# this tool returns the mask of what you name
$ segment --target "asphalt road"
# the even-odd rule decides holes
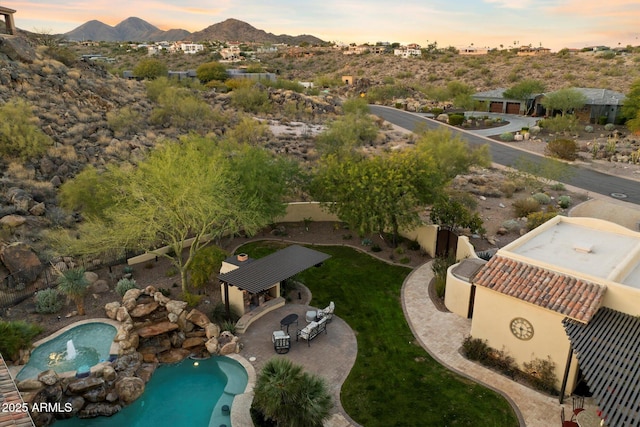
[[[560,180],[564,183],[592,192],[614,197],[621,200],[640,205],[640,182],[625,179],[572,165],[568,165],[569,169],[568,176]],[[458,134],[472,146],[485,144],[489,144],[493,162],[506,166],[513,167],[519,162],[539,164],[544,157],[510,147],[488,138],[476,135],[447,126],[453,134]],[[417,125],[421,123],[432,129],[445,125],[432,119],[425,118],[418,115],[393,108],[373,105],[369,105],[371,113],[378,116],[391,123],[408,130],[414,131]]]

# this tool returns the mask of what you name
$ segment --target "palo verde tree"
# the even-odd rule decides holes
[[[7,158],[16,158],[24,160],[44,154],[49,146],[53,144],[52,139],[42,131],[38,125],[40,120],[33,114],[32,107],[25,101],[21,99],[13,99],[0,106],[0,156]]]
[[[529,102],[532,96],[534,95],[543,93],[545,89],[545,84],[539,80],[531,79],[524,79],[502,93],[504,98],[516,99],[522,101],[520,113],[528,114],[531,107],[532,107],[532,103]]]
[[[628,94],[626,94],[624,105],[622,107],[622,116],[629,121],[627,121],[627,126],[629,130],[636,133],[640,132],[640,78],[632,83],[631,87]]]
[[[50,237],[61,253],[82,254],[97,254],[114,249],[142,250],[169,258],[181,274],[183,291],[188,293],[188,272],[196,253],[209,242],[229,233],[236,233],[242,230],[250,235],[272,222],[275,216],[284,213],[283,194],[289,187],[279,181],[284,179],[284,174],[259,172],[278,168],[280,164],[260,148],[236,145],[232,152],[230,147],[215,140],[191,135],[181,139],[179,143],[168,141],[151,153],[148,159],[140,163],[136,169],[108,169],[103,180],[108,181],[113,174],[120,185],[107,194],[110,203],[100,215],[90,216],[80,226],[75,238],[67,234],[57,233]],[[252,172],[260,174],[257,184],[249,176]],[[155,250],[165,245],[171,249],[169,253]],[[73,193],[72,185],[67,191]],[[187,249],[183,256],[183,248]]]
[[[570,111],[581,108],[586,104],[587,100],[586,96],[581,92],[574,88],[564,88],[546,95],[542,100],[542,104],[547,110],[551,112],[555,110],[561,111],[563,117]]]
[[[196,68],[196,75],[200,81],[204,84],[208,83],[212,81],[218,81],[223,82],[229,78],[226,67],[222,64],[214,61],[202,64]]]
[[[153,58],[145,58],[138,62],[134,68],[132,73],[137,77],[152,80],[160,77],[167,76],[168,68],[165,63],[157,59]]]

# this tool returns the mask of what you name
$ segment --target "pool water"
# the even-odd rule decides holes
[[[114,326],[99,322],[91,322],[74,327],[55,338],[40,345],[32,351],[29,361],[18,374],[15,378],[19,381],[37,376],[40,372],[52,369],[57,372],[76,371],[80,368],[87,369],[105,360],[109,360],[111,345],[117,332]],[[70,339],[73,343],[76,353],[75,359],[67,359],[68,353],[67,343]]]
[[[140,398],[111,417],[100,417],[88,419],[72,418],[72,419],[56,421],[55,425],[65,427],[103,427],[116,426],[139,427],[217,427],[223,424],[231,426],[229,413],[222,413],[222,406],[227,405],[230,409],[234,396],[244,392],[248,378],[245,369],[235,360],[225,357],[212,357],[205,360],[193,360],[189,359],[174,365],[162,365],[155,371]]]

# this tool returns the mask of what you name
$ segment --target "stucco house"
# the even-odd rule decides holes
[[[606,117],[606,123],[615,123],[620,117],[622,105],[624,105],[625,95],[619,92],[606,89],[590,88],[573,88],[583,94],[587,100],[584,107],[573,113],[585,122],[596,123],[600,120],[600,117]],[[529,115],[539,116],[552,115],[541,105],[545,94],[533,94],[526,100],[521,100],[506,98],[504,96],[505,88],[499,88],[491,90],[477,93],[471,97],[485,106],[479,110],[497,113],[516,114],[520,114],[524,112]]]
[[[556,365],[557,386],[563,396],[572,393],[578,385],[587,386],[610,425],[640,425],[640,397],[637,392],[640,387],[640,243],[640,233],[602,219],[557,216],[499,250],[488,262],[475,258],[466,259],[448,269],[445,303],[450,311],[471,319],[471,336],[487,341],[492,348],[505,350],[521,365],[534,359],[551,359]]]

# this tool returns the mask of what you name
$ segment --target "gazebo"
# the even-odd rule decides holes
[[[223,263],[218,277],[221,282],[221,293],[228,313],[232,310],[237,314],[242,316],[251,311],[262,306],[269,301],[280,297],[280,288],[282,282],[311,267],[321,265],[330,255],[298,245],[292,245],[265,257],[254,260],[246,254],[240,254],[227,258]]]
[[[6,33],[10,35],[16,35],[17,31],[14,22],[13,15],[17,11],[6,7],[0,6],[0,15],[2,15],[4,19],[6,28]]]

